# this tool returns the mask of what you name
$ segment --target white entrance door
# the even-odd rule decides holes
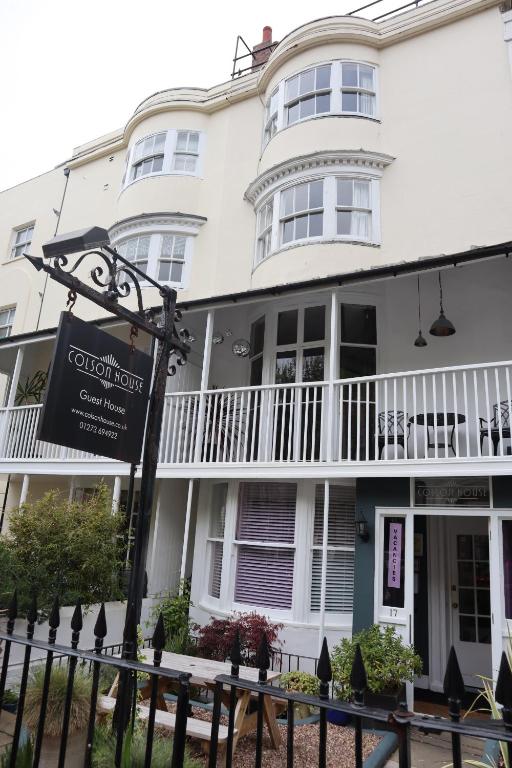
[[[412,644],[414,634],[413,627],[414,561],[414,520],[412,510],[402,509],[376,509],[375,559],[375,622],[382,626],[392,625],[406,643]],[[407,683],[407,698],[409,709],[413,707],[413,683]]]
[[[493,623],[493,680],[497,678],[503,650],[509,650],[512,636],[512,512],[494,510],[491,519],[490,561],[491,581],[491,607]]]
[[[490,677],[492,668],[492,645],[489,538],[489,523],[486,517],[452,517],[449,521],[449,609],[452,633],[452,642],[455,648],[464,680],[467,686],[482,687],[481,676]]]

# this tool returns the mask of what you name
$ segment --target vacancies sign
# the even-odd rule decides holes
[[[61,316],[45,399],[36,439],[131,463],[140,461],[152,370],[152,358],[109,334],[67,312],[63,312]]]

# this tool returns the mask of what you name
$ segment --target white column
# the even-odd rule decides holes
[[[182,557],[181,561],[180,576],[180,594],[182,591],[183,581],[185,577],[186,564],[188,549],[188,545],[190,529],[191,508],[193,495],[194,484],[194,480],[190,478],[188,485],[188,490],[186,512],[185,525],[183,539]]]
[[[334,381],[337,377],[336,375],[337,367],[337,351],[338,347],[337,340],[338,314],[338,304],[336,291],[332,291],[331,296],[330,326],[329,347],[329,379],[326,418],[327,418],[327,461],[332,461],[333,453],[333,428],[335,417],[334,390]]]
[[[16,360],[10,385],[6,406],[9,409],[13,407],[15,402],[16,393],[19,381],[24,355],[24,346],[20,346],[17,350]],[[10,417],[9,411],[3,411],[2,421],[0,427],[0,452],[3,457],[5,452],[6,442]]]
[[[318,648],[318,655],[320,655],[323,639],[325,632],[325,613],[326,591],[327,567],[328,526],[329,514],[329,480],[324,480],[324,497],[323,520],[322,555],[321,587],[320,606],[319,637]]]
[[[26,501],[28,493],[29,485],[29,474],[24,474],[23,479],[22,486],[20,496],[19,506],[22,506]]]
[[[115,476],[114,483],[112,499],[112,513],[114,514],[118,512],[121,492],[121,476]]]
[[[200,463],[203,443],[203,435],[205,416],[205,398],[204,391],[207,389],[209,377],[213,330],[214,314],[214,310],[209,310],[207,316],[203,357],[201,381],[201,391],[199,403],[194,460],[195,463]]]
[[[68,501],[70,504],[73,500],[74,493],[76,484],[76,478],[75,476],[71,476],[69,486],[69,492]]]

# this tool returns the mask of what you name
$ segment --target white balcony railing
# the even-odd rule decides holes
[[[512,361],[488,364],[454,367],[305,384],[273,385],[167,394],[165,402],[159,460],[161,465],[278,463],[283,464],[369,462],[388,460],[402,462],[505,457],[511,453],[510,414],[512,410],[510,375]],[[90,461],[98,458],[89,454],[35,440],[41,405],[0,409],[0,459]]]

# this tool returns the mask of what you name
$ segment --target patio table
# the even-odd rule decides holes
[[[455,430],[458,425],[465,423],[466,419],[465,414],[450,412],[430,412],[426,413],[421,413],[411,417],[408,423],[427,427],[427,450],[433,448],[444,448],[448,446],[454,455],[457,455],[453,443]],[[449,435],[447,443],[437,441],[435,430],[446,426],[449,430]]]
[[[231,663],[223,662],[168,652],[163,651],[162,655],[161,666],[180,672],[190,673],[190,684],[212,690],[215,686],[215,680],[218,675],[231,675]],[[256,712],[248,712],[252,694],[250,691],[238,691],[238,698],[235,711],[234,725],[233,752],[240,737],[256,729]],[[272,747],[277,750],[282,743],[276,716],[276,712],[271,696],[265,695],[263,699],[263,706],[264,718],[268,728]],[[167,711],[164,695],[172,690],[172,681],[166,678],[160,677],[158,681],[157,708]],[[245,666],[239,666],[239,678],[258,683],[258,669]],[[139,660],[147,664],[153,664],[153,649],[147,648],[139,652]],[[280,677],[280,672],[268,670],[267,680],[269,684]],[[116,696],[119,674],[110,691],[109,696]],[[223,694],[223,704],[229,708],[229,688]],[[143,688],[142,695],[146,695]]]

